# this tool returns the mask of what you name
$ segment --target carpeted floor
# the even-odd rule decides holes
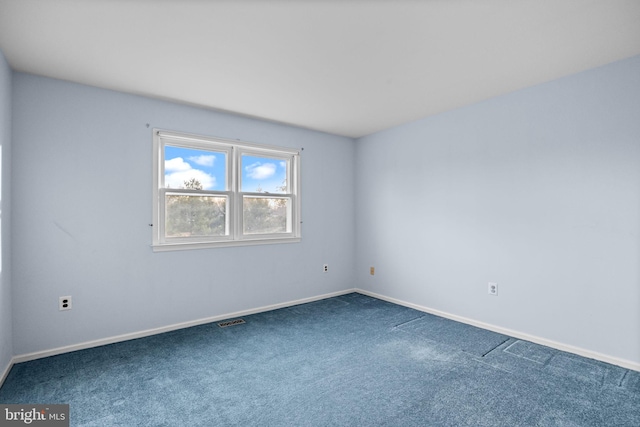
[[[425,426],[584,427],[591,426],[640,427],[640,373],[469,326],[354,293],[317,302],[244,317],[245,323],[224,328],[211,324],[14,365],[0,393],[0,403],[70,403],[71,426]]]

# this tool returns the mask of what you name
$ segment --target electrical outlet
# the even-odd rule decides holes
[[[328,272],[328,264],[324,264],[323,267],[323,272],[326,272],[324,273]]]
[[[371,266],[370,269],[370,275],[374,275],[375,273],[375,267]]]
[[[70,296],[62,296],[64,297],[59,297],[59,310],[62,311],[67,310],[71,310],[72,308],[72,297]]]
[[[498,294],[498,284],[494,282],[489,282],[488,285],[488,294],[493,296],[497,296]]]

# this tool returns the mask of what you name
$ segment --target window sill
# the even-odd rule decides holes
[[[153,244],[152,247],[153,252],[161,252],[202,249],[228,247],[265,245],[272,244],[297,243],[301,242],[301,238],[297,237],[295,238],[261,239],[251,239],[215,242],[199,242],[177,243]]]

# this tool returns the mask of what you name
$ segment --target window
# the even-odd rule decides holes
[[[229,140],[154,130],[153,247],[155,251],[238,245],[300,242],[299,165],[299,154],[297,150],[244,143]]]

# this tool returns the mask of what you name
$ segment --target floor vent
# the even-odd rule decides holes
[[[222,328],[235,325],[247,323],[242,319],[236,319],[230,321],[220,322],[219,321],[218,326]]]

